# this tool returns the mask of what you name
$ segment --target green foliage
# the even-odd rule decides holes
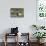
[[[32,25],[34,29],[35,26],[36,30],[42,29],[45,29],[45,26],[39,26],[39,27],[36,25]]]
[[[44,29],[45,27],[46,26],[41,26],[40,29]]]
[[[45,35],[46,37],[46,33],[44,32],[36,32],[33,34],[37,39],[42,39]]]
[[[33,29],[35,26],[36,30],[38,30],[38,27],[36,25],[32,25]]]

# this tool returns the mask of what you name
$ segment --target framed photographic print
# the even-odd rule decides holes
[[[24,8],[11,8],[10,11],[11,17],[24,17]]]

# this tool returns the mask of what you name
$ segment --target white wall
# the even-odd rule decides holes
[[[0,0],[0,34],[4,33],[8,28],[14,27],[18,26],[19,27],[19,31],[22,32],[30,32],[31,36],[32,34],[31,33],[32,31],[30,27],[32,24],[36,24],[36,0]],[[17,17],[11,18],[10,15],[10,8],[24,8],[24,17],[22,18],[15,18]],[[8,31],[7,30],[7,32],[8,32]]]

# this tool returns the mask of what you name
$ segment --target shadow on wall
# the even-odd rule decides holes
[[[35,33],[36,31],[33,27],[32,29],[32,25],[29,26],[30,31],[29,34],[30,34],[30,38],[31,42],[36,42],[37,40],[33,35],[34,31]]]

